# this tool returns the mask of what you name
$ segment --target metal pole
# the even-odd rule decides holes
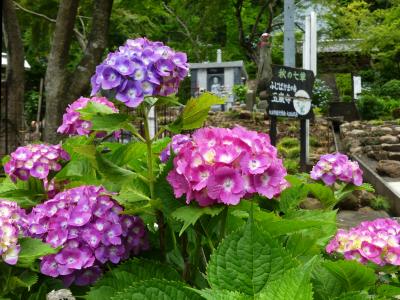
[[[295,9],[294,0],[284,0],[284,65],[291,67],[295,67],[296,64],[295,59],[296,52],[295,45],[295,36],[294,21]]]

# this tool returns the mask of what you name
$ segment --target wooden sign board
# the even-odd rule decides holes
[[[312,71],[284,66],[276,65],[272,65],[273,76],[268,87],[269,95],[269,100],[268,115],[278,117],[286,117],[304,119],[308,119],[312,118],[313,113],[311,101],[312,97],[312,91],[315,78]]]

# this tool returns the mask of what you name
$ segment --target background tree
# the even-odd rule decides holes
[[[24,50],[19,25],[14,6],[11,0],[4,0],[2,3],[2,21],[3,39],[7,54],[6,87],[6,99],[5,108],[8,112],[6,120],[0,120],[1,130],[3,136],[3,129],[8,131],[4,132],[7,139],[8,150],[15,149],[20,143],[20,133],[23,128],[23,114],[24,80]]]

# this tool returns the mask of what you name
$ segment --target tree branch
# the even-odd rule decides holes
[[[185,22],[174,12],[172,8],[171,8],[163,1],[162,0],[162,4],[166,11],[171,15],[175,17],[177,21],[182,27],[184,31],[184,35],[186,35],[192,44],[195,50],[196,59],[199,61],[200,61],[199,45],[198,44],[193,38],[193,37]]]
[[[270,32],[272,31],[272,27],[273,17],[274,16],[273,11],[274,7],[276,3],[276,0],[274,0],[270,2],[268,6],[269,18],[268,23],[266,27],[265,32],[271,33]]]
[[[246,47],[244,39],[243,20],[242,22],[241,12],[243,4],[243,0],[237,0],[234,5],[235,9],[235,15],[238,23],[239,39],[239,43],[243,46],[241,47]]]
[[[69,99],[64,99],[64,106],[74,99],[85,93],[89,85],[89,79],[94,72],[97,65],[101,60],[104,50],[107,45],[107,40],[109,23],[113,1],[114,0],[97,0],[94,1],[92,22],[87,45],[82,58],[71,77],[70,85],[74,87],[70,94],[71,98]]]
[[[270,6],[270,0],[267,0],[264,4],[260,9],[260,10],[257,15],[256,19],[253,25],[250,37],[250,40],[253,41],[255,35],[257,30],[258,25],[263,14],[266,9],[266,8]]]
[[[14,5],[18,7],[20,9],[25,12],[42,18],[52,23],[56,23],[56,20],[49,17],[45,15],[28,9],[24,7],[18,3],[14,1],[13,0]],[[83,34],[76,28],[73,29],[74,32],[81,49],[84,50],[86,46],[87,40],[86,42],[86,37],[84,33]],[[79,16],[82,23],[82,20],[83,16]],[[82,25],[83,27],[84,29],[84,25]]]

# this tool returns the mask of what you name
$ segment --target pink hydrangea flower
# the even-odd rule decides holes
[[[350,161],[346,155],[339,153],[330,154],[322,155],[317,163],[313,168],[310,174],[312,179],[317,180],[322,180],[325,184],[330,186],[334,184],[336,181],[340,181],[354,184],[354,185],[358,186],[362,185],[363,181],[362,176],[363,173],[359,166],[357,162]]]
[[[390,265],[400,266],[400,224],[396,221],[389,218],[363,222],[361,224],[347,231],[342,229],[338,230],[337,234],[329,243],[326,248],[327,253],[338,253],[344,256],[345,259],[352,260],[356,260],[362,263],[371,262],[381,266]]]
[[[63,116],[63,121],[62,125],[58,128],[57,132],[62,134],[66,134],[70,136],[75,135],[88,135],[93,132],[91,128],[92,128],[92,123],[89,121],[81,119],[81,115],[78,110],[82,109],[86,107],[88,103],[92,102],[101,104],[106,106],[110,108],[113,112],[118,113],[119,111],[111,101],[104,97],[95,97],[89,98],[81,97],[68,106]],[[96,137],[102,137],[107,134],[104,132],[96,132]],[[115,131],[114,135],[117,139],[120,135],[120,131]]]
[[[171,154],[170,152],[171,146],[173,151],[176,154],[181,148],[185,143],[191,140],[190,135],[180,134],[176,134],[178,135],[173,136],[171,141],[167,146],[160,154],[160,158],[161,162],[167,162],[169,159]]]
[[[188,73],[189,67],[185,53],[175,51],[161,42],[154,42],[150,41],[145,38],[138,38],[134,40],[130,39],[116,51],[109,54],[105,60],[100,65],[96,67],[96,71],[91,80],[92,90],[91,95],[95,95],[100,90],[113,90],[116,94],[116,99],[122,102],[129,107],[137,107],[143,100],[145,96],[166,96],[177,92],[179,84]]]
[[[258,193],[271,199],[279,194],[288,184],[284,178],[287,174],[277,154],[276,148],[272,146],[268,135],[248,130],[237,125],[234,129],[218,128],[202,128],[193,133],[192,137],[182,136],[172,140],[172,148],[176,155],[173,162],[175,168],[168,173],[167,180],[171,185],[177,198],[186,195],[187,204],[194,200],[201,206],[207,206],[219,203],[230,205],[237,205],[241,199]],[[174,141],[183,141],[176,144],[174,148]]]
[[[62,247],[61,251],[56,254],[47,255],[42,259],[40,269],[43,274],[53,277],[61,277],[67,285],[73,283],[82,285],[91,283],[97,279],[101,273],[99,267],[107,262],[117,263],[124,259],[128,258],[130,254],[137,254],[141,251],[149,248],[145,226],[142,220],[135,216],[121,215],[122,209],[111,197],[103,187],[91,186],[81,186],[57,194],[54,198],[36,206],[28,216],[28,226],[26,230],[27,235],[35,238],[39,238],[53,247]]]
[[[50,172],[53,171],[58,172],[61,168],[60,161],[66,161],[70,159],[69,154],[61,148],[61,145],[31,144],[30,145],[19,147],[11,154],[11,158],[4,166],[4,170],[14,182],[18,179],[23,180],[28,180],[30,176],[43,180],[46,180]]]
[[[20,247],[18,243],[18,239],[19,233],[23,230],[26,219],[25,211],[19,207],[16,203],[12,202],[2,199],[0,199],[0,255],[3,261],[8,264],[13,265],[17,263],[18,259],[18,255],[20,251]]]

